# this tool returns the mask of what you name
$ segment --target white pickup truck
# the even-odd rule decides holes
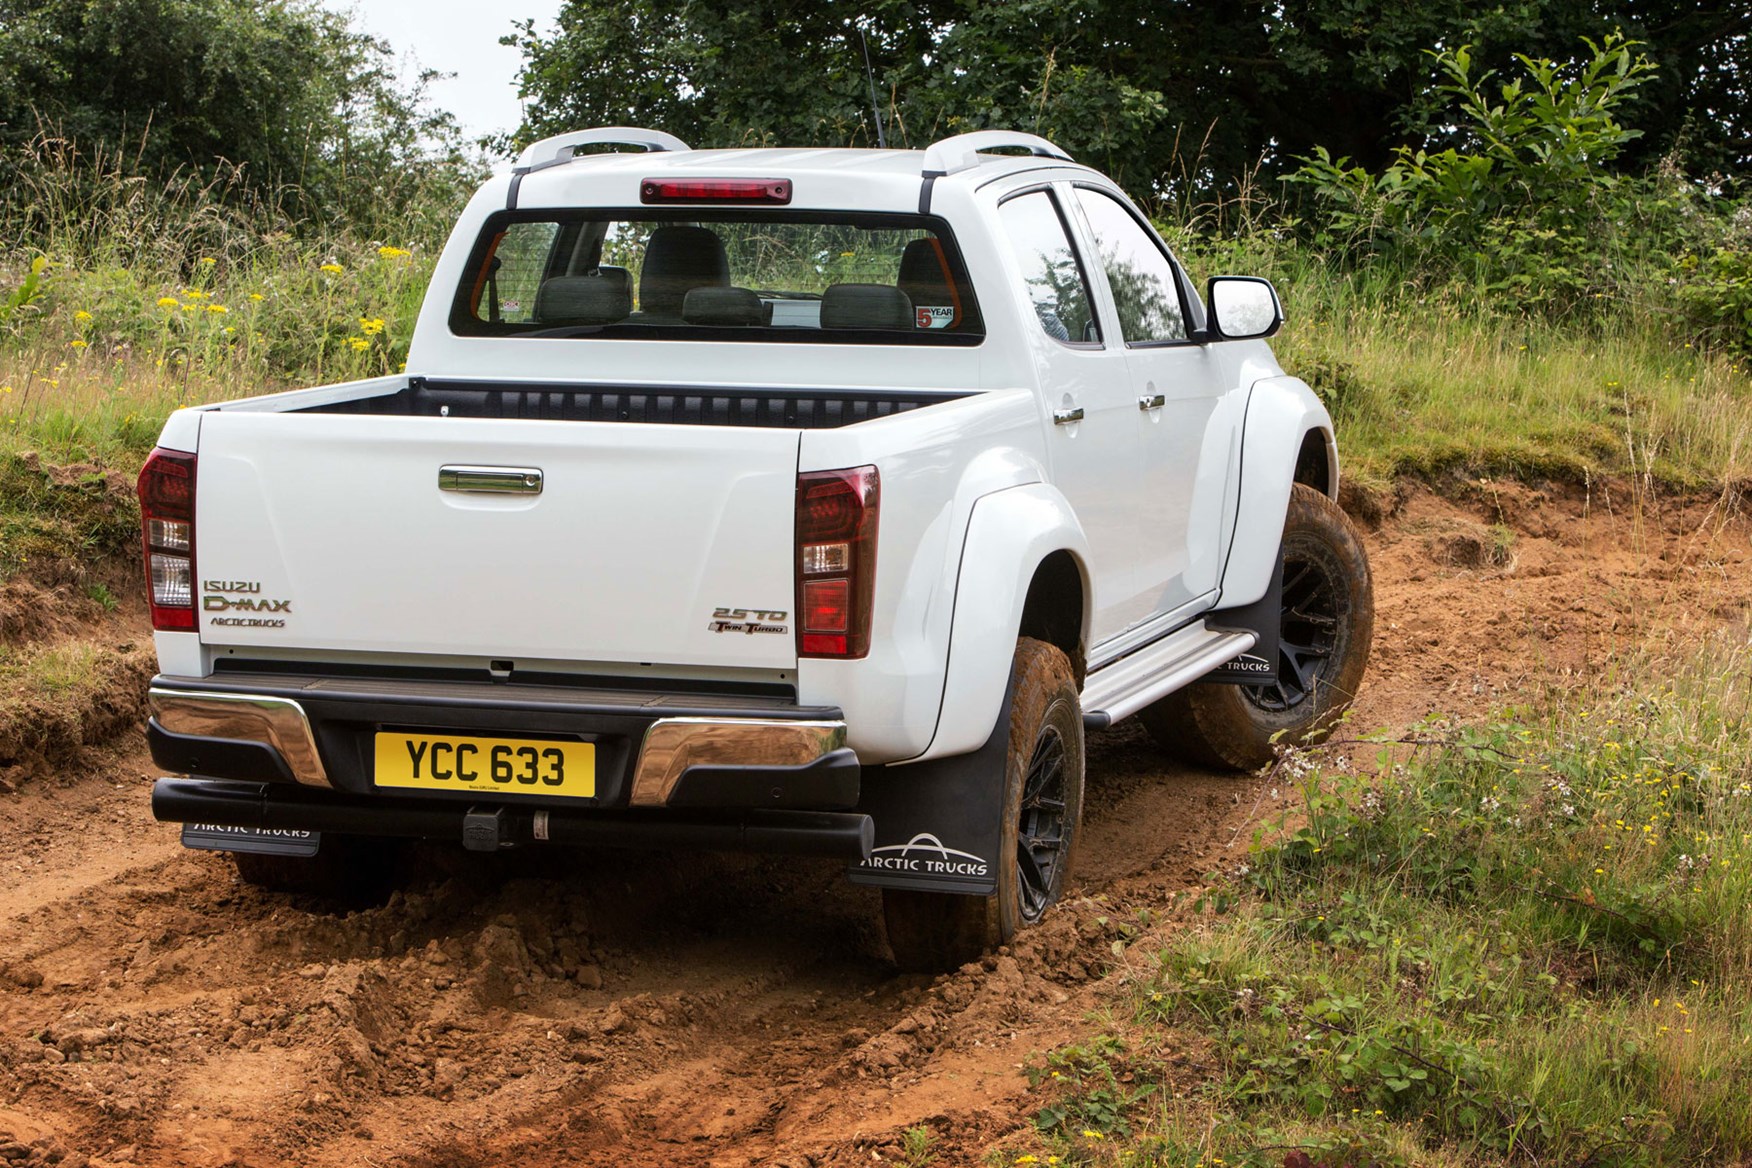
[[[1338,463],[1329,414],[1263,343],[1283,319],[1274,289],[1262,279],[1214,278],[1201,295],[1140,212],[1112,182],[1037,136],[994,131],[955,136],[923,150],[691,149],[663,133],[615,126],[539,141],[472,198],[436,266],[402,375],[200,406],[173,414],[139,480],[159,674],[151,688],[155,815],[182,824],[185,844],[234,852],[242,878],[272,887],[337,877],[392,837],[452,840],[474,849],[572,844],[738,849],[844,857],[852,880],[883,887],[890,942],[903,967],[939,967],[967,960],[1042,915],[1063,887],[1082,811],[1084,733],[1138,713],[1163,747],[1204,765],[1259,766],[1278,739],[1328,726],[1361,681],[1372,629],[1371,577],[1358,540],[1335,503]]]

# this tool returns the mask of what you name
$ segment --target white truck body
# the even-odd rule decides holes
[[[451,726],[534,732],[511,714],[497,725],[469,695],[489,691],[551,697],[568,685],[652,695],[759,693],[785,709],[758,717],[841,727],[825,749],[852,752],[867,790],[889,769],[976,752],[993,735],[1019,631],[1052,628],[1084,680],[1084,718],[1096,726],[1125,716],[1253,646],[1254,634],[1203,619],[1257,601],[1269,589],[1292,480],[1336,494],[1337,462],[1330,417],[1305,386],[1282,373],[1264,340],[1217,336],[1190,281],[1174,267],[1188,337],[1172,343],[1127,343],[1089,216],[1075,209],[1098,197],[1131,207],[1108,179],[1053,153],[1006,158],[955,147],[941,150],[708,150],[538,158],[528,170],[488,181],[469,203],[436,267],[403,375],[179,410],[164,428],[160,449],[194,456],[194,628],[158,631],[157,729],[168,769],[225,780],[223,769],[187,767],[200,735],[276,749],[297,783],[369,796],[374,786],[297,694],[237,681],[284,676],[311,693],[339,688],[454,687]],[[789,180],[787,212],[928,216],[952,233],[983,318],[983,338],[965,346],[459,334],[454,318],[484,234],[508,212],[637,207],[652,175],[685,180]],[[798,476],[856,466],[878,468],[880,505],[867,653],[838,659],[799,653]],[[1003,225],[1005,201],[1043,190],[1054,200],[1082,264],[1101,338],[1074,342],[1049,333],[1030,298],[1030,274]],[[678,398],[815,410],[872,402],[877,415],[851,424],[715,424],[663,420]],[[539,494],[439,490],[440,467],[538,472]],[[543,394],[622,413],[609,421],[540,416]],[[476,391],[534,413],[496,417],[417,401],[474,401]],[[649,729],[628,739],[627,774],[654,771]],[[322,756],[321,782],[290,763],[296,751]],[[651,803],[615,785],[605,809]],[[214,715],[254,699],[255,721]],[[361,713],[361,725],[393,724],[382,711]],[[1043,616],[1048,591],[1067,611]],[[741,762],[772,765],[758,748]]]

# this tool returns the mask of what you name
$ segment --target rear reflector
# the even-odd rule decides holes
[[[798,644],[801,657],[862,658],[868,653],[872,619],[880,485],[875,466],[799,474],[797,515]]]
[[[193,602],[194,502],[196,455],[159,448],[153,451],[140,474],[137,486],[142,515],[142,529],[149,604],[154,629],[162,631],[191,631],[196,625]]]
[[[850,590],[850,580],[843,578],[816,581],[806,580],[803,584],[803,630],[805,634],[822,633],[843,635],[848,631]]]
[[[786,205],[792,200],[792,182],[788,179],[646,179],[640,183],[641,201],[645,204],[685,203],[735,203],[765,205]]]

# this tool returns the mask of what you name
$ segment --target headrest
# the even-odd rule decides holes
[[[721,239],[710,229],[694,225],[666,224],[653,230],[646,247],[639,288],[639,309],[644,314],[680,316],[686,292],[699,287],[726,287],[730,284],[728,259]]]
[[[843,283],[827,286],[821,300],[820,325],[821,329],[912,329],[914,325],[912,302],[906,294],[892,285]]]
[[[682,318],[686,324],[743,326],[768,324],[768,309],[757,293],[748,289],[737,287],[700,287],[688,291],[683,301]]]
[[[941,246],[935,238],[922,238],[908,243],[903,251],[898,272],[897,286],[907,293],[915,304],[949,304],[953,302],[949,277],[941,251]]]
[[[543,282],[537,292],[532,316],[535,321],[543,323],[606,324],[621,321],[631,313],[630,276],[625,269],[605,269],[595,275],[554,277]]]

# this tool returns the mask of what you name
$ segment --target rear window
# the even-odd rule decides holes
[[[985,333],[964,265],[946,223],[922,216],[688,210],[664,214],[645,208],[633,211],[505,212],[489,220],[472,254],[451,310],[452,330],[461,335],[963,345],[978,344]]]

